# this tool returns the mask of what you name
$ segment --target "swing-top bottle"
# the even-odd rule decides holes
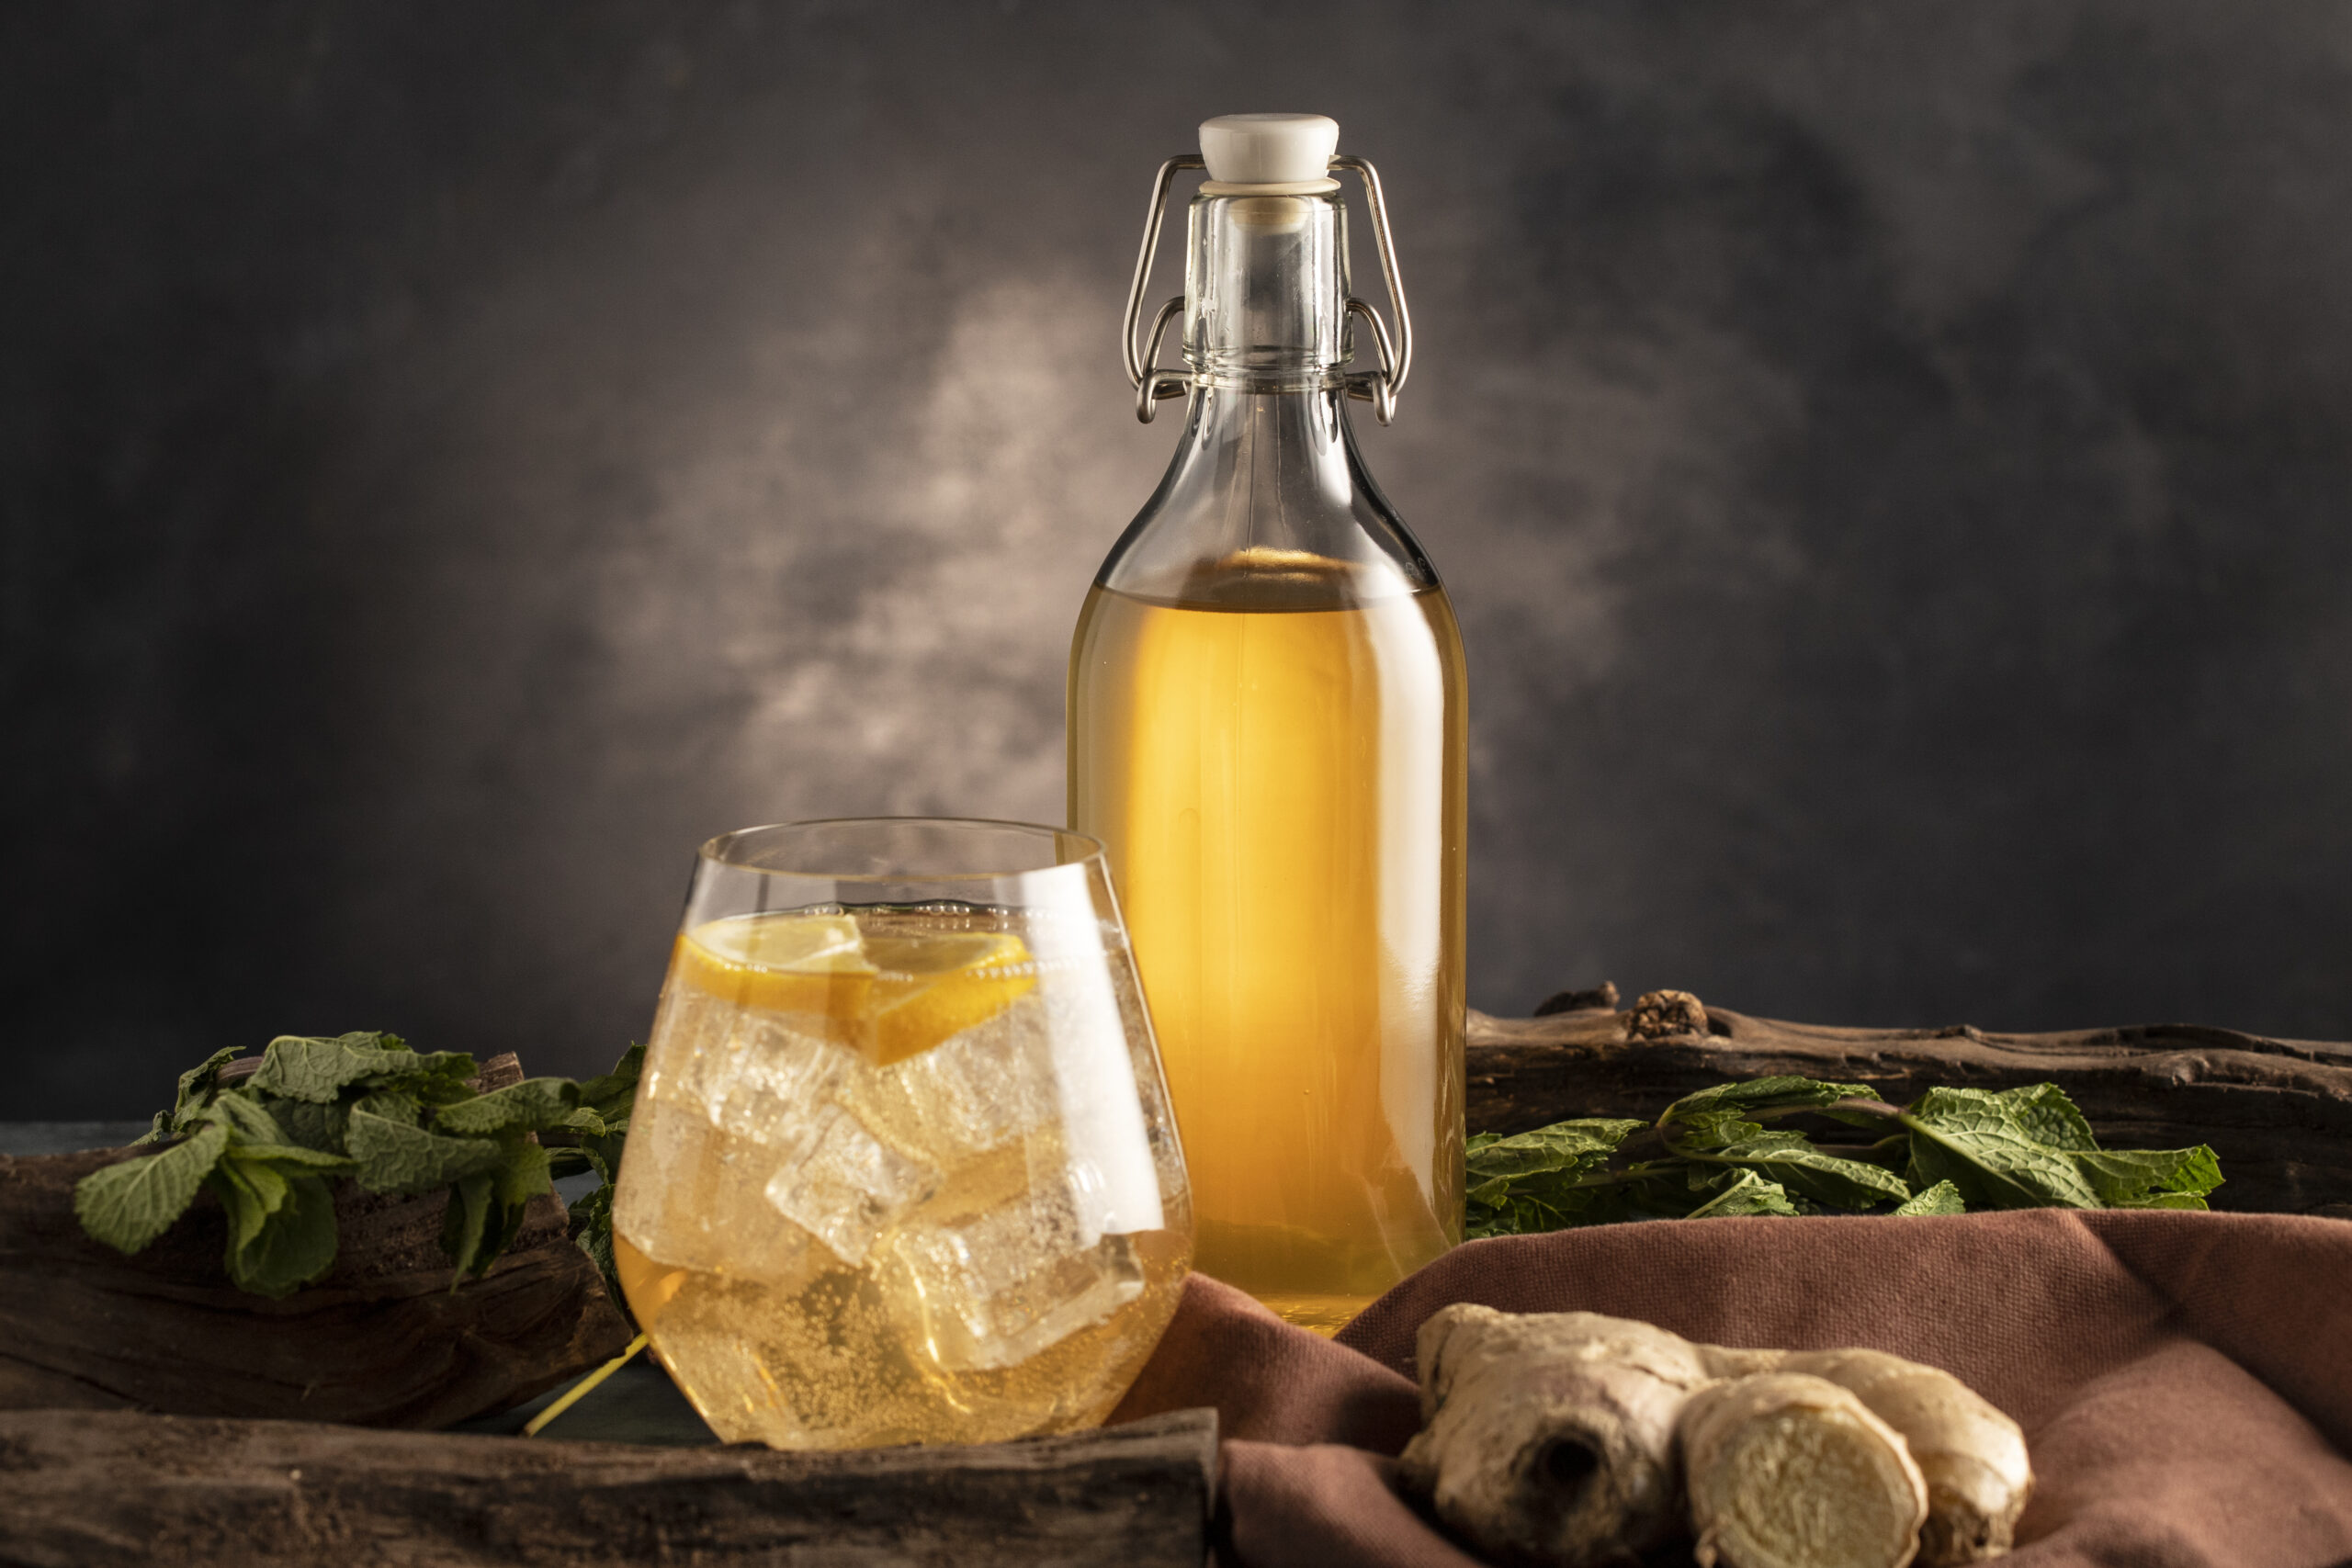
[[[1198,1269],[1247,1289],[1291,1320],[1326,1332],[1459,1239],[1462,1212],[1465,691],[1458,631],[1434,568],[1365,469],[1349,424],[1350,402],[1369,402],[1385,424],[1410,368],[1410,329],[1376,174],[1361,159],[1335,157],[1338,126],[1318,116],[1227,116],[1202,126],[1202,157],[1171,159],[1160,172],[1129,304],[1125,351],[1142,419],[1163,399],[1185,398],[1187,423],[1167,476],[1103,563],[1077,626],[1069,686],[1070,823],[1105,843],[1158,1034],[1193,1186]],[[1185,294],[1162,305],[1138,349],[1136,329],[1167,191],[1179,170],[1206,167],[1190,210]],[[1397,331],[1348,289],[1347,210],[1335,171],[1361,174]],[[1161,335],[1181,316],[1183,370],[1154,364]]]

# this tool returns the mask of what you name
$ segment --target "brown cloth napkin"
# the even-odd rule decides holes
[[[2291,1216],[2137,1212],[2034,1211],[1936,1218],[1821,1217],[1631,1224],[1465,1245],[1402,1282],[1329,1342],[1285,1325],[1232,1287],[1195,1276],[1162,1343],[1113,1419],[1214,1404],[1224,1430],[1223,1551],[1250,1568],[1363,1564],[1370,1568],[1472,1568],[1476,1562],[1390,1491],[1391,1460],[1419,1425],[1411,1357],[1417,1325],[1443,1304],[1468,1300],[1511,1311],[1587,1310],[1646,1320],[1699,1340],[1741,1347],[1871,1347],[1948,1369],[2021,1423],[2038,1483],[2010,1562],[2024,1568],[2336,1568],[2352,1555],[2352,1222]]]

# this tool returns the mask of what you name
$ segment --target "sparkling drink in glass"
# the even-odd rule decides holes
[[[884,818],[781,825],[726,835],[703,847],[651,1035],[615,1201],[615,1246],[629,1305],[678,1383],[721,1438],[796,1449],[996,1440],[1099,1422],[1132,1382],[1170,1317],[1193,1247],[1189,1188],[1155,1045],[1099,845],[1068,830],[989,822]]]

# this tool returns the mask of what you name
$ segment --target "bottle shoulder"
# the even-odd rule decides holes
[[[1425,592],[1442,586],[1435,566],[1364,466],[1336,396],[1239,396],[1211,391],[1198,392],[1183,437],[1159,486],[1112,549],[1095,581],[1100,587],[1147,602],[1256,608],[1331,608]]]

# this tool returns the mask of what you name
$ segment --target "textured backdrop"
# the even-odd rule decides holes
[[[1087,580],[1167,460],[1175,428],[1135,424],[1114,338],[1149,174],[1210,112],[1329,111],[1387,177],[1422,350],[1396,425],[1363,432],[1369,459],[1449,579],[1471,650],[1473,732],[1472,999],[1518,1012],[1563,984],[1679,985],[1743,1010],[1828,1021],[2045,1027],[2182,1017],[2319,1037],[2352,1036],[2352,47],[2346,6],[2123,0],[1486,5],[286,4],[220,8],[92,1],[0,17],[0,649],[6,933],[0,971],[21,1116],[143,1112],[202,1052],[277,1033],[390,1026],[428,1048],[517,1049],[543,1070],[596,1067],[645,1026],[695,841],[751,821],[888,810],[1059,818],[1065,642]]]

